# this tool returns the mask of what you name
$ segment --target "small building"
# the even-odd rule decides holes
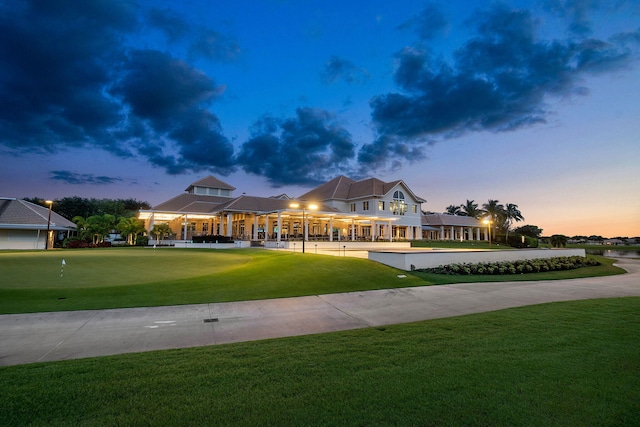
[[[47,208],[20,199],[0,197],[0,249],[12,249],[16,250],[37,249],[53,248],[55,243],[62,240],[72,231],[76,231],[76,224]],[[47,230],[49,231],[47,243]]]
[[[174,240],[188,241],[197,236],[218,235],[237,240],[261,241],[265,244],[299,240],[312,241],[389,241],[423,239],[425,235],[425,225],[434,229],[427,232],[441,231],[441,226],[445,226],[445,232],[438,234],[444,240],[461,233],[468,239],[479,238],[480,222],[472,218],[457,219],[433,224],[426,222],[420,206],[427,201],[418,196],[401,180],[386,182],[373,178],[356,181],[345,176],[339,176],[294,199],[284,194],[270,197],[242,195],[237,197],[233,195],[235,187],[211,175],[189,185],[183,193],[147,210],[140,210],[140,219],[144,220],[146,229],[150,232],[157,223],[167,223],[171,230]]]
[[[467,216],[433,213],[422,215],[422,226],[424,238],[428,240],[455,240],[459,241],[474,240],[488,240],[488,228],[477,219],[472,217]]]

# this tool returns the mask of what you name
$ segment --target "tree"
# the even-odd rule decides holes
[[[556,248],[561,247],[566,247],[568,237],[563,235],[555,234],[550,237],[550,242],[552,246]]]
[[[144,222],[134,217],[121,217],[116,227],[116,229],[123,235],[127,237],[127,241],[130,245],[134,244],[136,240],[138,235],[145,232]]]
[[[504,224],[505,220],[505,212],[504,205],[500,204],[498,200],[489,199],[487,203],[483,204],[483,209],[486,215],[491,222],[492,227],[494,236],[496,228],[503,229]]]
[[[162,240],[166,237],[172,234],[172,232],[168,224],[166,223],[162,223],[158,224],[155,224],[150,233],[156,236],[156,240]]]
[[[469,200],[467,199],[465,204],[461,205],[461,211],[463,215],[471,217],[478,219],[484,214],[483,210],[478,208],[478,204],[473,200]]]
[[[508,240],[508,235],[510,227],[511,227],[512,221],[518,222],[525,219],[524,218],[519,210],[517,205],[508,202],[504,210],[506,236]]]
[[[461,209],[460,205],[450,205],[446,208],[445,212],[446,214],[453,215],[460,215],[461,211]]]
[[[524,225],[513,230],[514,232],[515,233],[527,236],[534,238],[540,238],[541,235],[543,230],[538,227],[534,225]]]
[[[106,214],[102,215],[93,215],[86,219],[86,223],[88,224],[87,228],[92,238],[92,243],[98,244],[104,241],[104,237],[110,234],[115,227],[115,223],[116,219],[114,215]]]

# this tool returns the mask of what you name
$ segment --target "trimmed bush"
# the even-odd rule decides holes
[[[417,269],[417,271],[439,274],[462,275],[470,275],[474,274],[483,275],[514,274],[534,273],[552,271],[567,270],[590,266],[597,266],[601,263],[590,257],[571,256],[573,257],[559,257],[546,259],[520,260],[513,262],[483,263],[467,264],[451,264],[428,269]]]

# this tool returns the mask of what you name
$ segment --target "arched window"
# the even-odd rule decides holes
[[[402,191],[395,191],[393,195],[393,200],[390,207],[393,214],[396,215],[404,215],[407,211],[407,205],[405,201],[405,197]]]

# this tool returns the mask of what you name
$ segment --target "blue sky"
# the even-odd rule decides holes
[[[537,225],[547,233],[640,236],[640,101],[640,5],[635,1],[555,0],[482,3],[467,1],[250,1],[0,1],[0,196],[58,198],[65,196],[135,198],[157,204],[183,191],[190,183],[211,173],[237,187],[236,193],[298,196],[317,184],[341,174],[357,179],[374,176],[387,181],[401,179],[428,202],[422,208],[437,212],[470,199],[482,204],[490,198],[519,205],[527,224]]]

